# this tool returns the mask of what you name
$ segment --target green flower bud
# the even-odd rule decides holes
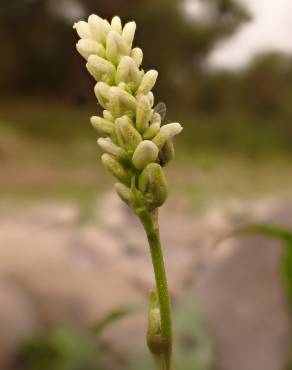
[[[115,74],[115,68],[113,64],[106,60],[96,55],[90,55],[87,62],[86,66],[90,74],[94,77],[96,81],[102,81],[107,83],[110,84],[113,82]]]
[[[161,166],[165,166],[168,162],[174,158],[175,154],[175,152],[172,138],[170,139],[168,139],[162,148],[159,152],[159,162]]]
[[[161,341],[161,318],[158,299],[156,292],[152,291],[150,294],[150,305],[148,315],[147,341],[148,346],[150,350],[154,356],[161,355],[163,352],[163,347]]]
[[[89,24],[87,22],[83,21],[77,21],[73,26],[74,30],[75,28],[77,33],[81,39],[91,39],[92,37],[92,35]]]
[[[123,82],[129,85],[131,89],[135,89],[139,84],[141,79],[142,73],[138,68],[136,64],[132,58],[128,56],[123,56],[121,59],[119,64],[117,68],[116,77],[116,83],[119,84]]]
[[[138,145],[142,140],[142,138],[138,131],[135,128],[131,122],[128,116],[123,116],[121,117],[116,119],[115,124],[115,131],[116,135],[119,145],[123,147],[126,151],[131,153],[135,150]]]
[[[111,27],[112,29],[120,34],[122,33],[122,27],[121,20],[118,16],[114,16],[112,19],[111,23]]]
[[[182,127],[179,123],[172,123],[162,126],[158,134],[154,137],[153,141],[158,147],[160,149],[163,147],[167,140],[178,134],[182,131],[183,128]]]
[[[125,91],[119,87],[111,87],[110,90],[110,95],[109,108],[114,117],[116,118],[126,114],[127,115],[131,116],[131,117],[135,115],[136,107],[137,103],[135,98],[130,94]]]
[[[124,184],[130,185],[131,181],[132,173],[122,165],[119,161],[115,159],[112,155],[106,153],[101,156],[102,162],[106,169],[114,175],[118,180]]]
[[[110,86],[103,82],[99,82],[95,85],[94,90],[95,94],[97,99],[99,103],[103,108],[107,108],[108,102],[109,104],[110,94]],[[104,118],[108,119],[105,117],[104,117]]]
[[[97,141],[98,144],[106,153],[111,154],[118,158],[118,159],[125,158],[126,154],[124,150],[118,146],[114,144],[110,138],[99,138]]]
[[[105,120],[106,118],[106,120],[114,122],[114,119],[110,111],[106,110],[103,110],[103,116]]]
[[[139,132],[142,133],[149,127],[149,121],[151,117],[152,113],[152,112],[149,100],[147,96],[143,95],[141,95],[137,100],[136,122],[136,126]]]
[[[120,34],[119,34],[115,31],[110,31],[107,37],[106,44],[106,58],[114,64],[117,65],[121,57],[125,55],[129,55],[130,51],[130,47],[129,46],[124,40]]]
[[[136,27],[136,23],[133,21],[131,22],[126,23],[122,32],[122,36],[125,41],[129,46],[131,49],[133,41],[135,35]]]
[[[92,36],[92,38],[98,42],[102,43],[104,45],[106,41],[107,34],[110,32],[111,28],[108,22],[94,14],[93,14],[89,16],[88,21],[88,22]]]
[[[156,163],[150,163],[144,169],[139,177],[138,184],[138,189],[142,192],[149,207],[152,209],[159,207],[164,203],[167,198],[168,192],[168,188],[165,176],[162,169],[160,165]]]
[[[77,42],[76,47],[77,49],[80,54],[87,60],[90,55],[99,55],[97,56],[104,57],[105,55],[105,50],[103,46],[99,43],[92,40],[86,39],[81,39]]]
[[[130,54],[131,58],[134,60],[137,65],[138,69],[139,68],[142,62],[143,58],[143,51],[139,48],[137,47],[133,49],[132,50]]]
[[[115,189],[120,198],[128,205],[131,205],[132,197],[132,192],[130,188],[125,185],[121,183],[116,183],[115,185]]]
[[[134,165],[137,169],[141,170],[146,167],[149,163],[155,162],[158,156],[159,151],[156,145],[151,141],[147,140],[143,140],[143,141],[139,143],[133,154],[132,161]]]
[[[154,86],[156,82],[158,76],[158,72],[155,70],[150,70],[146,73],[145,73],[143,77],[140,85],[137,91],[137,95],[140,94],[148,94],[149,92]]]
[[[160,129],[161,121],[161,116],[157,113],[155,112],[152,117],[149,127],[144,131],[143,136],[144,139],[151,139],[156,135],[157,135]]]
[[[113,122],[109,121],[98,116],[92,116],[90,120],[90,121],[92,125],[100,134],[101,135],[113,135],[115,126]]]

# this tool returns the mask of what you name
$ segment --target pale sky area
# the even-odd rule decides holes
[[[218,67],[237,68],[242,66],[251,60],[253,56],[262,51],[269,49],[284,51],[292,53],[292,0],[240,0],[247,5],[253,17],[252,21],[241,27],[239,31],[230,39],[222,44],[214,51],[210,57],[210,62],[212,66]]]

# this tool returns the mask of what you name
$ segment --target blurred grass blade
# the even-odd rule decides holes
[[[93,333],[98,334],[107,327],[117,321],[122,319],[127,316],[137,311],[137,307],[120,307],[108,313],[105,317],[98,321],[93,325]]]
[[[227,237],[227,238],[236,236],[247,235],[256,234],[260,234],[268,236],[275,238],[280,239],[285,242],[292,243],[292,230],[275,225],[265,224],[250,224],[236,229],[230,233]]]

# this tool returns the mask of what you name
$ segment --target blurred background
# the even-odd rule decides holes
[[[178,369],[221,370],[279,370],[285,367],[290,340],[290,322],[284,289],[280,276],[281,246],[267,239],[255,238],[225,242],[214,248],[217,241],[237,226],[253,222],[270,222],[292,227],[292,195],[291,191],[292,135],[292,4],[288,0],[107,0],[12,0],[0,3],[0,325],[0,369],[76,370],[91,369],[153,369],[144,344],[145,321],[148,292],[154,283],[144,236],[138,223],[113,192],[113,180],[101,166],[95,133],[89,122],[89,117],[99,112],[93,92],[94,82],[85,70],[84,62],[75,49],[77,37],[72,28],[73,23],[93,13],[108,19],[118,14],[124,22],[134,19],[137,24],[136,43],[144,52],[143,69],[158,69],[159,78],[154,91],[156,102],[164,102],[167,107],[166,122],[182,122],[185,131],[176,139],[176,157],[166,171],[170,187],[169,201],[161,213],[161,225],[176,320]]]

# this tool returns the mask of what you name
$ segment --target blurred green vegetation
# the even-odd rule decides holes
[[[17,200],[46,198],[73,199],[87,205],[100,193],[111,187],[112,180],[102,168],[99,158],[101,153],[96,144],[96,134],[90,125],[89,118],[96,108],[92,105],[80,107],[63,102],[59,103],[53,100],[13,99],[0,102],[1,119],[0,124],[0,196]],[[291,152],[290,137],[284,128],[280,131],[281,122],[269,117],[256,119],[253,115],[239,116],[232,112],[213,116],[176,112],[168,108],[167,117],[174,117],[184,123],[184,131],[177,140],[177,156],[167,171],[173,197],[185,195],[192,199],[195,205],[201,202],[212,202],[225,196],[250,196],[271,193],[289,192],[292,175],[290,170],[291,164]]]
[[[143,46],[144,56],[144,68],[155,67],[161,72],[158,95],[168,100],[185,104],[193,88],[193,82],[199,79],[200,72],[203,68],[202,61],[219,41],[229,36],[245,21],[249,19],[247,11],[235,0],[200,0],[199,2],[206,15],[203,19],[189,19],[184,10],[187,2],[180,0],[99,0],[76,0],[72,1],[64,0],[12,0],[0,4],[0,31],[3,37],[2,52],[5,57],[0,60],[0,87],[8,92],[15,91],[45,93],[75,98],[82,101],[89,97],[89,78],[83,69],[83,62],[75,51],[74,44],[77,38],[72,29],[73,22],[93,12],[108,19],[118,13],[124,20],[135,19],[138,26],[136,44]]]
[[[24,343],[19,356],[19,362],[21,362],[21,369],[32,370],[93,370],[98,368],[105,369],[105,367],[97,366],[99,354],[88,334],[79,334],[78,332],[71,329],[63,328],[57,328],[38,337],[29,339]]]
[[[92,324],[92,328],[86,330],[82,330],[66,326],[61,326],[42,331],[33,337],[27,338],[22,344],[17,359],[21,370],[101,370],[117,368],[118,365],[125,366],[125,361],[123,355],[114,351],[108,343],[101,336],[104,330],[116,322],[137,311],[137,307],[120,307],[111,311],[98,321]]]
[[[18,360],[21,370],[94,370],[127,369],[154,370],[154,364],[153,360],[148,352],[142,353],[120,353],[113,349],[108,341],[105,341],[101,335],[106,328],[129,314],[133,314],[137,310],[119,309],[110,313],[100,322],[93,325],[94,330],[82,331],[68,327],[57,327],[38,334],[24,341],[19,351]],[[175,353],[175,361],[177,369],[192,370],[211,370],[213,359],[213,350],[207,327],[199,308],[194,303],[192,298],[186,297],[180,300],[175,308],[175,328],[176,332]]]

